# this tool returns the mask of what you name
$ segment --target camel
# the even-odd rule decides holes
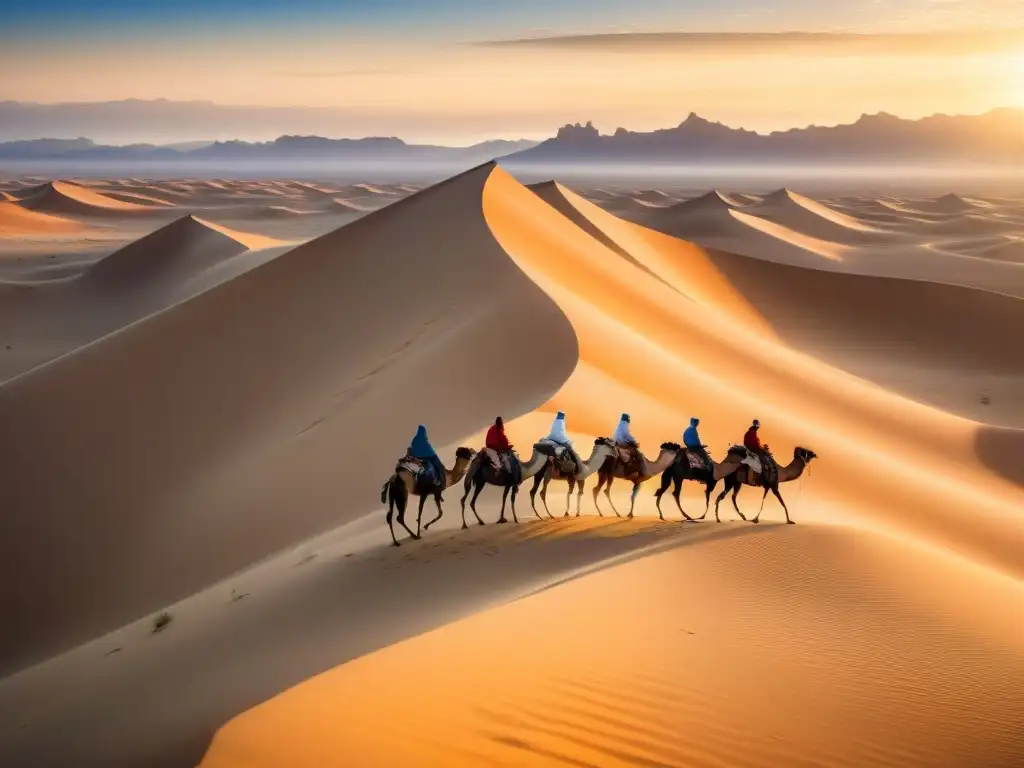
[[[765,482],[761,474],[756,472],[750,467],[745,465],[739,468],[736,472],[725,479],[725,487],[716,500],[716,521],[718,517],[718,506],[722,499],[732,490],[732,504],[742,519],[747,520],[738,507],[737,496],[742,485],[763,486],[764,490],[761,507],[752,522],[757,524],[768,492],[771,491],[779,501],[784,510],[787,524],[796,524],[789,516],[788,509],[778,489],[779,483],[792,481],[798,479],[812,460],[818,456],[813,451],[800,447],[795,447],[793,461],[785,467],[779,467],[773,482]]]
[[[616,450],[614,443],[610,438],[596,438],[591,456],[574,473],[564,474],[555,465],[555,461],[549,461],[534,477],[534,484],[530,491],[531,505],[535,514],[540,518],[535,506],[535,497],[540,486],[540,496],[549,518],[554,518],[546,504],[546,498],[547,486],[551,480],[564,480],[568,482],[567,504],[565,513],[562,517],[569,517],[570,499],[574,488],[578,486],[577,509],[576,517],[580,517],[580,508],[585,480],[602,466],[608,457],[613,456]]]
[[[438,511],[437,516],[423,527],[425,531],[442,517],[443,512],[441,507],[442,491],[460,481],[463,477],[476,452],[466,447],[459,447],[456,451],[456,460],[452,469],[445,469],[445,482],[443,486],[435,484],[429,487],[417,487],[414,470],[405,458],[397,464],[394,474],[383,484],[381,495],[381,503],[389,502],[387,521],[395,547],[400,545],[395,536],[392,524],[393,510],[397,505],[398,511],[397,521],[409,534],[412,539],[420,539],[420,526],[424,506],[428,496],[433,496]],[[407,502],[410,495],[420,496],[416,534],[412,532],[405,523],[404,518]]]
[[[635,457],[625,463],[618,454],[607,459],[599,471],[597,484],[593,491],[594,503],[599,515],[603,516],[598,504],[598,495],[603,484],[605,487],[605,494],[617,517],[621,517],[611,500],[610,491],[615,477],[623,478],[633,483],[630,510],[627,518],[631,520],[634,516],[635,499],[642,483],[666,470],[675,462],[681,447],[675,443],[662,443],[658,458],[653,462],[646,458],[638,448],[635,449]]]
[[[502,469],[497,471],[484,453],[480,453],[464,479],[464,495],[461,500],[463,521],[462,530],[468,529],[465,519],[466,500],[470,493],[471,487],[476,486],[470,504],[470,508],[480,525],[484,524],[477,513],[475,506],[476,501],[486,484],[494,485],[503,487],[502,503],[499,524],[507,523],[505,516],[506,501],[511,490],[511,506],[514,522],[518,524],[515,507],[515,503],[519,487],[524,480],[534,476],[545,466],[549,457],[534,448],[530,460],[524,463],[516,457],[511,472]]]
[[[675,462],[662,475],[661,486],[655,493],[657,507],[660,519],[665,520],[659,505],[663,495],[670,485],[674,485],[672,495],[680,512],[687,521],[703,520],[706,516],[710,505],[710,495],[719,481],[731,475],[744,466],[747,458],[747,451],[740,447],[733,447],[729,451],[725,460],[720,464],[711,459],[712,472],[708,472],[704,466],[696,467],[691,466],[685,449],[678,454]],[[692,518],[682,509],[680,496],[684,479],[704,483],[705,487],[706,504],[705,513],[698,518]],[[720,521],[716,512],[716,521]]]

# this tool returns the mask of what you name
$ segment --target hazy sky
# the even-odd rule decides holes
[[[762,130],[851,121],[864,112],[887,111],[910,118],[938,112],[978,113],[996,106],[1024,106],[1024,0],[730,0],[368,0],[361,2],[314,0],[176,0],[172,3],[137,0],[55,0],[13,3],[0,1],[0,99],[45,102],[161,98],[270,106],[333,106],[360,113],[360,128],[416,140],[462,142],[497,136],[547,137],[560,124],[591,119],[604,131],[621,125],[639,131],[676,124],[691,111],[728,124]],[[557,41],[488,43],[557,36]],[[809,39],[792,31],[822,33]],[[645,33],[683,33],[659,38]]]

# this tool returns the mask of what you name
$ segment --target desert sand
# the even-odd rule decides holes
[[[0,557],[9,576],[0,594],[0,749],[5,765],[253,767],[355,765],[1019,766],[1024,744],[1024,352],[1024,264],[1013,258],[1024,232],[1024,201],[938,192],[930,199],[752,190],[684,194],[679,190],[525,186],[491,163],[421,191],[407,184],[120,180],[6,183],[4,203],[47,240],[27,245],[15,229],[0,286],[0,508]],[[379,490],[421,422],[449,466],[458,445],[479,449],[488,423],[502,413],[512,442],[525,453],[561,409],[583,456],[626,410],[648,456],[699,414],[702,435],[717,459],[755,417],[783,464],[803,445],[820,456],[799,481],[782,485],[795,528],[770,499],[759,527],[740,521],[728,499],[702,523],[684,524],[670,499],[657,520],[651,479],[639,493],[636,520],[624,520],[625,483],[595,510],[594,478],[571,500],[556,482],[535,517],[524,484],[514,524],[459,530],[461,486],[447,490],[440,527],[391,548]],[[496,521],[499,489],[485,489],[479,509],[486,523]],[[692,516],[704,513],[702,492],[688,482],[682,504]],[[762,494],[746,487],[738,503],[755,513]],[[166,609],[174,620],[154,633],[152,615]],[[96,241],[74,228],[103,228]]]

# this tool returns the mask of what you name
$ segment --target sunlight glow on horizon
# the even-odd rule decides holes
[[[43,11],[23,4],[0,35],[0,70],[13,75],[0,83],[0,100],[47,103],[158,99],[213,102],[226,105],[338,109],[340,135],[399,135],[406,139],[462,141],[483,136],[545,137],[565,123],[593,121],[601,130],[650,130],[678,124],[691,111],[709,119],[762,132],[811,125],[834,125],[882,111],[913,119],[936,113],[977,114],[999,106],[1024,105],[1024,51],[1024,29],[994,23],[1024,16],[1002,0],[904,0],[899,11],[884,15],[877,0],[860,0],[829,11],[813,0],[724,0],[712,10],[694,0],[592,0],[569,0],[553,10],[539,0],[479,6],[466,0],[380,0],[376,3],[296,0],[289,6],[266,0],[214,4],[185,0],[173,24],[167,11],[114,0],[55,0],[46,11],[55,22],[47,28]],[[563,46],[479,46],[480,41],[584,32],[621,32],[639,28],[650,30],[718,30],[722,40],[649,44],[645,38],[628,48],[572,38]],[[816,42],[764,41],[726,30],[796,29],[799,18],[826,33]],[[973,22],[989,21],[992,33],[966,29],[947,43],[915,42],[912,34],[951,24],[970,11]],[[852,42],[847,33],[870,18],[874,28],[911,34],[906,40],[868,34]],[[62,9],[83,22],[81,28],[56,21]],[[210,22],[182,25],[190,15]]]

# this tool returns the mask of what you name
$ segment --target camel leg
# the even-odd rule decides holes
[[[637,496],[640,489],[640,484],[635,482],[631,495],[630,510],[627,519],[633,519],[634,515],[634,511],[635,501]]]
[[[469,490],[467,487],[465,495],[460,499],[461,512],[462,518],[462,530],[464,530],[468,527],[465,520],[466,501],[469,494]],[[429,528],[429,523],[427,527]]]
[[[737,501],[738,494],[742,488],[743,482],[737,478],[736,483],[732,491],[732,502],[735,510],[742,520],[746,521],[747,519],[739,509]]]
[[[390,533],[392,537],[394,546],[398,547],[400,544],[395,536],[393,528],[393,520],[394,500],[393,498],[389,500],[389,506],[386,518]]]
[[[751,521],[756,524],[759,523],[759,519],[760,515],[763,511],[763,509],[767,495],[770,489],[768,486],[765,486],[761,506],[757,514]]]
[[[676,483],[673,492],[673,497],[681,514],[686,521],[694,521],[694,519],[689,516],[681,506],[681,496],[683,485],[683,478],[679,478],[675,481]]]
[[[475,482],[474,494],[470,500],[470,506],[471,510],[477,517],[478,521],[479,519],[475,508],[475,504],[484,487],[484,482],[473,481]],[[463,506],[463,518],[462,531],[468,528],[465,518],[465,506]]]
[[[569,512],[571,504],[571,496],[575,488],[575,477],[571,475],[568,479],[568,487],[565,512],[563,517],[568,517],[570,516]]]
[[[530,491],[530,496],[531,506],[537,518],[543,520],[543,518],[536,509],[535,502],[535,498],[539,487],[544,478],[547,473],[545,470],[535,475],[533,485]]]
[[[518,520],[516,514],[515,503],[519,488],[519,485],[513,485],[511,489],[511,507],[514,523],[518,525]]]
[[[577,504],[577,510],[576,517],[580,517],[581,513],[581,502],[584,490],[585,479],[578,481]]]
[[[486,484],[485,480],[481,477],[476,491],[470,503],[470,508],[476,518],[479,525],[483,525],[485,524],[477,512],[475,505],[476,501]]]
[[[712,476],[705,484],[706,507],[704,513],[697,520],[704,520],[709,510],[711,494],[717,482]]]
[[[723,490],[716,498],[715,507],[715,521],[720,523],[719,508],[720,503],[730,491],[731,487],[730,482],[730,478],[726,478]]]
[[[417,538],[419,538],[423,509],[428,495],[424,492],[420,497],[417,520]],[[440,513],[440,504],[438,501],[438,508]],[[440,491],[436,495],[440,498]]]
[[[544,507],[549,519],[554,519],[554,518],[550,511],[546,502],[547,490],[551,477],[545,477],[540,492],[541,499]]]
[[[782,506],[784,510],[785,515],[787,524],[795,524],[795,521],[791,520],[788,513],[788,509],[779,491],[777,486],[773,486],[771,490]]]
[[[499,524],[503,524],[507,523],[505,516],[505,509],[507,500],[511,487],[507,485],[503,488],[502,502],[499,520],[497,521]]]
[[[599,516],[603,517],[603,514],[599,507],[598,500],[599,492],[605,481],[605,477],[600,471],[598,474],[598,480],[593,492],[593,497],[595,509],[598,511]]]
[[[610,496],[612,486],[615,478],[614,473],[608,475],[608,479],[605,488],[605,494],[609,504],[615,513],[617,517],[621,517]]]
[[[400,486],[400,489],[395,489],[394,493],[397,510],[397,521],[407,532],[412,540],[421,538],[411,530],[405,522],[405,514],[408,500],[408,496],[404,486]]]
[[[660,504],[662,497],[664,493],[672,483],[673,479],[668,471],[665,471],[662,476],[660,486],[654,493],[656,500],[656,507],[659,515],[659,519],[663,521],[664,519]]]

